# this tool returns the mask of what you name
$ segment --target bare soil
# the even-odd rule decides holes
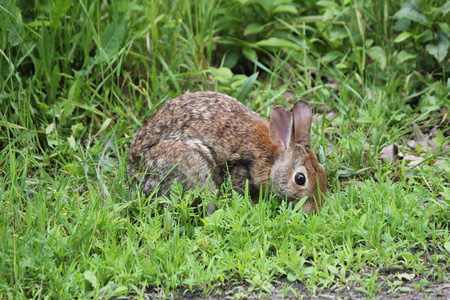
[[[420,289],[418,288],[421,277],[404,283],[394,289],[386,286],[386,283],[380,282],[380,287],[376,295],[370,296],[359,290],[357,286],[349,286],[337,289],[317,289],[314,295],[307,290],[304,284],[297,281],[292,283],[288,282],[286,278],[279,278],[273,286],[272,290],[266,294],[262,294],[258,291],[253,291],[248,284],[244,284],[236,283],[214,287],[208,294],[204,294],[200,289],[189,290],[181,289],[175,294],[173,298],[178,299],[206,299],[211,300],[234,299],[335,299],[387,299],[418,300],[427,299],[450,300],[450,282],[436,283],[430,283],[426,286]],[[144,293],[152,299],[163,299],[167,298],[163,294],[154,290]]]

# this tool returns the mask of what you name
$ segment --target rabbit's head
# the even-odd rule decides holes
[[[309,213],[319,210],[323,204],[326,187],[326,176],[324,167],[318,161],[311,147],[310,136],[312,121],[312,109],[306,101],[300,100],[295,103],[292,113],[282,106],[277,106],[272,109],[270,120],[270,137],[273,143],[277,145],[280,153],[271,170],[271,178],[277,190],[279,197],[288,201],[297,202],[304,197],[308,197],[302,208],[304,212]]]

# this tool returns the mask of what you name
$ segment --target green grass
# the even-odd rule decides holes
[[[450,199],[449,120],[449,8],[445,1],[342,1],[338,3],[323,1],[189,1],[185,0],[163,1],[16,1],[0,0],[0,223],[0,299],[49,298],[110,298],[132,294],[145,299],[145,291],[156,290],[168,296],[180,294],[180,287],[195,291],[203,296],[214,295],[221,287],[242,283],[257,294],[267,294],[281,278],[302,282],[310,293],[318,295],[325,289],[339,290],[350,287],[370,297],[385,291],[396,293],[408,290],[410,281],[418,291],[425,291],[431,283],[450,282]],[[308,99],[316,111],[312,145],[327,170],[329,194],[322,212],[307,216],[268,193],[254,206],[248,196],[235,193],[227,183],[220,192],[184,191],[176,183],[170,196],[151,201],[130,186],[127,176],[127,147],[134,132],[163,102],[188,90],[217,90],[234,96],[266,118],[275,104],[291,105],[296,98]],[[380,151],[395,142],[402,153],[424,157],[424,163],[412,167],[406,158],[392,162],[382,161]],[[406,142],[430,135],[437,148],[408,147]],[[220,210],[207,217],[206,203],[215,202]],[[196,197],[204,199],[199,211],[189,206]],[[162,202],[171,203],[166,209],[159,209]]]

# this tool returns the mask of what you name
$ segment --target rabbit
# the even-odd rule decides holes
[[[323,205],[326,188],[326,176],[324,167],[319,163],[311,147],[310,136],[312,121],[312,109],[306,101],[300,100],[295,103],[292,112],[280,105],[273,107],[268,121],[235,99],[227,95],[214,92],[191,92],[168,101],[153,115],[147,119],[132,139],[129,151],[128,172],[130,177],[140,182],[142,191],[148,196],[158,187],[160,192],[165,193],[169,191],[174,180],[183,185],[184,190],[206,185],[210,190],[218,189],[230,174],[234,190],[244,190],[247,179],[250,194],[253,200],[257,200],[262,186],[263,190],[272,182],[280,198],[296,203],[304,197],[308,197],[301,209],[306,213],[318,211]]]

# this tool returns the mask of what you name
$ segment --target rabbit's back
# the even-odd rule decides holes
[[[135,135],[130,146],[129,172],[132,177],[143,171],[158,174],[139,177],[145,181],[154,178],[146,193],[161,181],[163,174],[169,172],[177,163],[176,179],[182,183],[189,189],[208,181],[217,187],[226,179],[227,173],[231,175],[234,186],[243,187],[246,180],[257,185],[268,179],[271,165],[275,157],[277,149],[270,139],[269,132],[269,122],[233,98],[226,95],[212,92],[197,92],[186,94],[168,101],[152,116],[146,120],[144,124]],[[169,188],[170,183],[173,179],[169,174],[165,190]],[[211,178],[207,178],[203,175],[210,173]]]

